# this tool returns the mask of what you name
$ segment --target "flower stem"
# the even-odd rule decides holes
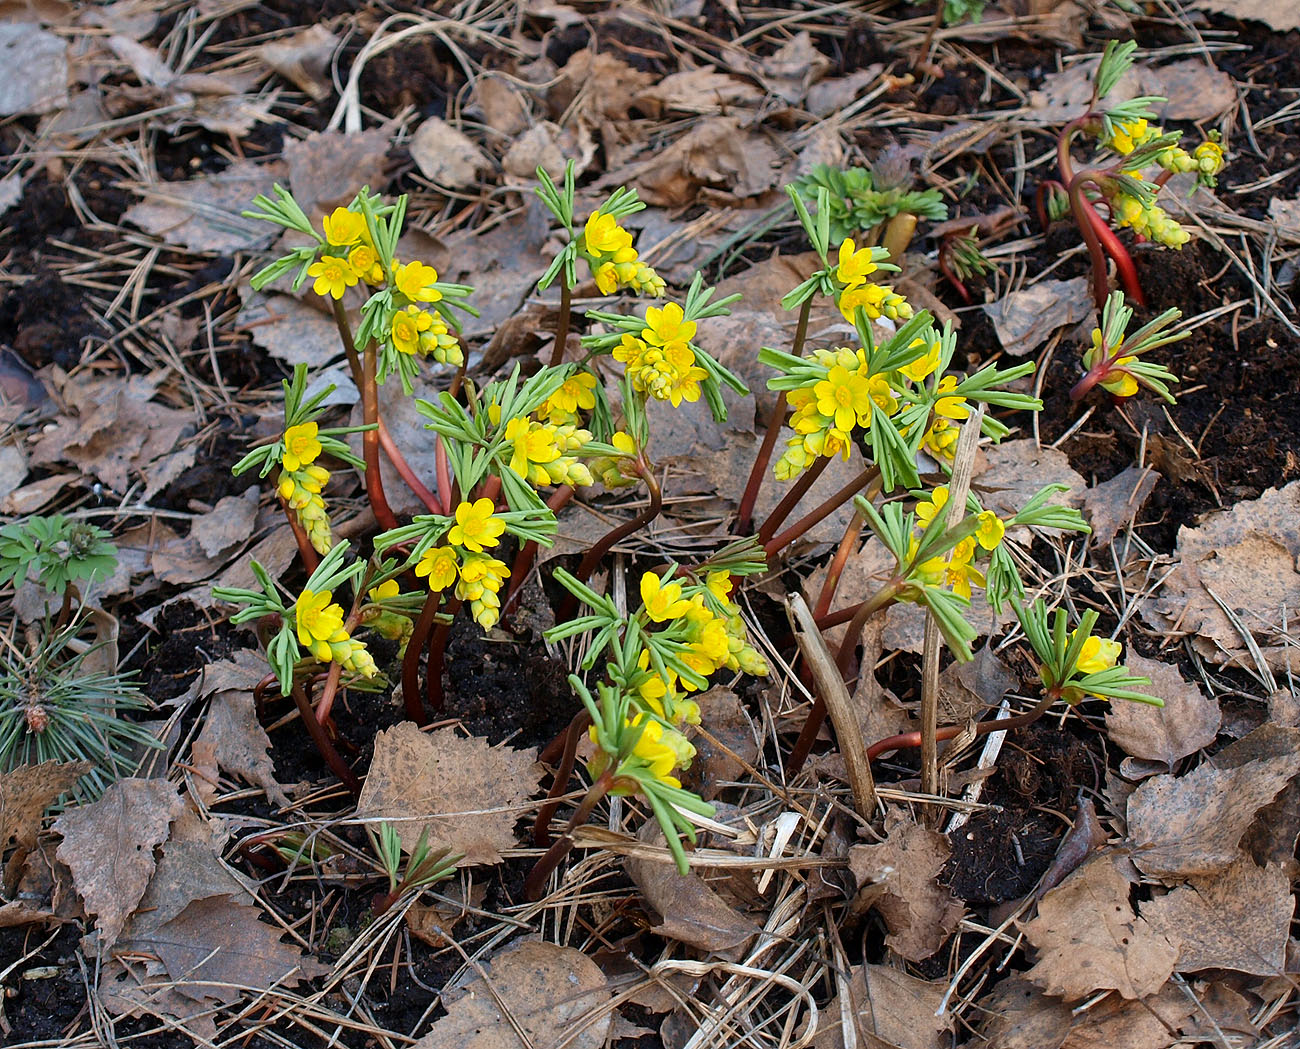
[[[555,341],[550,361],[550,366],[555,367],[562,363],[566,347],[571,320],[571,290],[568,284],[563,271],[559,274],[560,294],[559,315],[557,321]]]
[[[426,663],[425,701],[429,712],[438,713],[443,709],[445,699],[442,682],[442,675],[445,659],[445,651],[454,618],[464,603],[458,598],[453,598],[448,602],[446,610],[448,618],[434,629],[429,639]]]
[[[584,706],[574,717],[562,737],[563,747],[547,800],[538,811],[535,821],[533,836],[535,847],[546,848],[552,844],[550,826],[567,786],[574,767],[577,747],[583,733],[591,723],[591,716]]]
[[[580,582],[586,582],[599,564],[602,558],[620,541],[644,527],[658,516],[662,508],[662,495],[660,487],[651,470],[646,470],[643,474],[649,497],[647,506],[640,514],[609,532],[590,548],[580,563],[575,575]]]
[[[828,466],[831,458],[820,455],[812,466],[805,470],[789,489],[786,494],[773,510],[758,532],[758,539],[766,548],[777,528],[781,525]]]
[[[1075,221],[1088,249],[1092,264],[1094,297],[1099,311],[1103,308],[1108,294],[1108,277],[1105,259],[1108,254],[1115,262],[1117,276],[1127,296],[1140,305],[1146,304],[1135,265],[1130,254],[1111,228],[1100,216],[1083,191],[1088,184],[1096,185],[1097,172],[1084,170],[1070,180],[1068,193]]]
[[[298,709],[300,718],[316,746],[329,767],[353,796],[359,796],[361,787],[359,780],[331,743],[325,728],[318,719],[302,684],[295,683],[292,689],[292,694]]]
[[[428,714],[421,699],[419,687],[419,660],[432,628],[442,597],[442,593],[431,590],[414,625],[412,635],[408,640],[402,667],[402,678],[403,700],[407,716],[418,725],[422,726],[428,723]]]
[[[1009,718],[993,719],[979,722],[973,726],[974,735],[981,735],[996,731],[1004,731],[1022,728],[1037,720],[1059,699],[1059,695],[1049,692],[1029,712]],[[878,741],[867,749],[868,760],[874,760],[881,755],[892,751],[921,747],[923,734],[918,730],[887,737]],[[968,725],[951,725],[937,728],[936,741],[946,741],[954,738],[967,730]]]
[[[538,543],[534,540],[528,540],[520,549],[511,569],[509,586],[502,604],[501,613],[503,619],[512,613],[520,598],[524,579],[531,570],[538,552]],[[574,497],[575,489],[569,485],[563,485],[556,489],[547,502],[547,507],[556,515]]]
[[[846,527],[844,535],[830,564],[817,601],[812,613],[815,619],[825,616],[828,612],[849,557],[853,553],[865,523],[865,519],[861,512],[856,510]]]
[[[540,898],[547,879],[573,845],[572,832],[580,825],[587,821],[595,807],[608,793],[614,783],[613,769],[608,767],[593,784],[576,809],[563,836],[555,840],[530,873],[525,883],[525,898],[532,902]]]
[[[319,562],[319,556],[311,544],[309,538],[297,518],[296,514],[282,498],[280,502],[298,546],[299,555],[308,574],[314,572]]]
[[[763,440],[756,457],[737,513],[737,532],[741,535],[747,535],[751,528],[753,512],[761,484],[783,423],[787,404],[786,392],[781,391],[768,417]],[[811,295],[801,306],[791,351],[796,356],[801,355],[806,338],[812,303]]]
[[[879,468],[874,465],[865,469],[848,484],[794,524],[767,542],[764,547],[765,555],[770,562],[780,550],[810,530],[858,493],[863,488],[879,476]],[[818,460],[823,463],[830,460]]]
[[[316,720],[323,725],[327,722],[333,707],[341,678],[342,664],[331,662],[328,670],[325,684],[320,698],[314,706]]]

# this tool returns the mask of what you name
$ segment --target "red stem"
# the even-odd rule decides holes
[[[342,664],[331,662],[319,701],[314,706],[316,720],[323,725],[327,722],[333,706],[341,678]]]
[[[529,540],[521,547],[511,570],[509,586],[502,604],[501,614],[503,619],[512,613],[521,596],[524,579],[530,571],[536,559],[539,547],[535,540]],[[569,485],[563,485],[556,489],[547,501],[547,507],[556,515],[575,496],[575,489]]]
[[[853,553],[865,523],[865,517],[856,510],[847,526],[836,553],[828,566],[826,576],[813,612],[814,620],[827,614],[849,557]]]
[[[421,698],[419,686],[419,666],[420,654],[424,649],[442,599],[442,593],[430,591],[408,641],[402,668],[403,701],[408,718],[421,726],[428,723],[429,717]]]
[[[349,791],[355,796],[359,796],[361,787],[359,780],[333,746],[324,727],[318,719],[302,684],[294,684],[292,694],[298,709],[300,717],[314,743],[329,767]]]
[[[830,457],[819,456],[812,466],[805,470],[794,483],[771,513],[757,534],[759,540],[766,548],[776,530],[786,519],[824,471],[830,462]]]
[[[535,820],[533,838],[535,847],[546,848],[552,844],[550,825],[564,795],[574,767],[577,747],[583,733],[591,723],[591,715],[585,707],[575,715],[563,737],[564,745],[546,803],[539,809]]]
[[[1012,730],[1024,727],[1039,719],[1060,696],[1049,693],[1036,706],[1026,713],[1009,718],[995,719],[980,722],[973,726],[974,735],[981,735],[996,731]],[[874,760],[882,754],[903,749],[921,747],[921,731],[913,731],[888,737],[873,744],[867,751],[868,760]],[[967,731],[968,725],[950,725],[939,728],[936,733],[936,741],[947,741]]]
[[[556,334],[550,362],[550,367],[555,367],[562,363],[566,347],[571,315],[571,291],[562,271],[559,277],[561,291]]]
[[[426,664],[426,680],[425,701],[430,712],[437,713],[443,709],[445,699],[442,684],[442,674],[444,666],[446,645],[449,637],[452,621],[462,606],[462,601],[456,597],[449,601],[446,609],[449,619],[436,627],[430,636]]]
[[[872,466],[865,469],[849,483],[792,526],[767,542],[763,548],[769,563],[779,551],[814,527],[854,496],[879,473],[878,467]],[[830,460],[819,460],[824,463]]]
[[[319,556],[311,544],[308,536],[298,520],[295,512],[281,497],[280,502],[298,546],[299,553],[308,574],[314,572],[319,563]]]
[[[613,767],[606,769],[587,792],[575,811],[569,823],[565,834],[556,840],[531,871],[526,881],[524,891],[526,900],[534,901],[540,898],[547,879],[573,845],[572,832],[579,825],[587,821],[595,807],[614,785]]]

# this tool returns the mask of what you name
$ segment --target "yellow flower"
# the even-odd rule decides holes
[[[960,435],[960,426],[946,418],[940,417],[935,419],[923,437],[921,446],[932,456],[950,461],[954,459],[957,445]]]
[[[1123,155],[1131,154],[1136,146],[1148,138],[1148,120],[1141,118],[1129,121],[1117,121],[1112,123],[1112,136],[1105,142],[1111,149]]]
[[[896,293],[891,286],[867,283],[846,290],[839,296],[838,305],[841,312],[849,323],[855,323],[855,311],[859,306],[863,309],[868,319],[875,320],[883,316],[892,320],[909,319],[913,316],[913,308],[902,295]]]
[[[545,425],[533,422],[525,418],[516,417],[510,420],[505,431],[505,438],[513,443],[514,449],[509,468],[521,478],[530,479],[530,463],[544,464],[553,462],[561,457],[561,452],[556,443],[556,435],[553,429]]]
[[[878,268],[872,258],[872,251],[870,247],[855,250],[855,242],[851,238],[845,240],[840,246],[838,254],[838,263],[835,274],[838,280],[850,289],[866,282],[866,278]]]
[[[728,603],[729,596],[733,588],[733,584],[730,573],[725,570],[715,570],[707,573],[705,586],[708,590],[719,602],[724,604]]]
[[[432,326],[432,319],[429,314],[412,305],[394,312],[390,327],[391,337],[394,346],[399,352],[413,356],[420,347],[421,334]]]
[[[312,463],[321,453],[322,447],[318,439],[318,424],[314,422],[307,422],[290,427],[285,431],[283,439],[285,449],[281,461],[285,469],[291,472],[297,471],[302,467]]]
[[[1106,377],[1102,379],[1100,385],[1117,398],[1127,398],[1137,394],[1139,385],[1135,377],[1124,367],[1137,360],[1136,356],[1122,356],[1108,370]]]
[[[615,252],[631,244],[631,236],[619,223],[615,216],[597,211],[589,216],[584,228],[584,240],[587,251],[593,254],[606,254]]]
[[[947,502],[949,494],[948,486],[937,486],[931,494],[930,500],[919,502],[915,511],[918,520],[923,528],[927,528]]]
[[[1196,168],[1201,175],[1210,176],[1217,175],[1222,169],[1224,165],[1224,149],[1218,141],[1208,140],[1199,144],[1193,152]]]
[[[357,285],[358,277],[345,258],[328,255],[322,255],[320,259],[309,267],[307,275],[315,278],[313,286],[314,292],[323,297],[328,295],[336,300],[341,299],[347,288]]]
[[[649,714],[642,713],[627,722],[626,731],[642,730],[632,750],[631,756],[641,761],[653,778],[674,787],[680,787],[680,781],[671,775],[679,760],[679,752],[665,742],[665,728]]]
[[[985,577],[973,564],[975,542],[973,538],[969,537],[956,544],[945,567],[944,580],[956,594],[968,600],[971,596],[971,581],[982,587],[985,583]]]
[[[949,375],[942,378],[936,390],[938,396],[934,405],[934,410],[937,415],[944,418],[961,421],[969,417],[970,411],[966,404],[966,397],[950,393],[959,385],[956,376]]]
[[[1076,670],[1080,673],[1086,675],[1094,674],[1116,666],[1122,651],[1122,645],[1118,642],[1091,635],[1085,641],[1076,663]],[[1072,642],[1078,630],[1071,633]]]
[[[383,269],[376,251],[368,245],[362,244],[352,249],[347,256],[348,263],[361,279],[373,286],[383,283],[384,277]]]
[[[433,267],[418,261],[398,265],[394,277],[394,286],[398,292],[413,302],[436,302],[442,298],[442,294],[434,285],[438,279],[437,271]]]
[[[379,602],[396,597],[400,595],[400,585],[396,579],[391,579],[382,583],[377,587],[371,589],[368,595],[372,602]]]
[[[915,361],[899,369],[900,373],[914,382],[921,383],[938,367],[941,351],[941,344],[936,339],[930,346],[926,353]],[[917,339],[911,344],[913,348],[923,344],[921,339]]]
[[[594,409],[596,401],[594,392],[597,381],[595,375],[588,372],[576,372],[563,382],[543,403],[537,413],[549,422],[560,423],[576,421],[577,412]]]
[[[651,619],[656,622],[664,622],[683,616],[690,608],[690,602],[682,599],[682,586],[678,583],[663,584],[659,576],[652,572],[645,572],[641,578],[640,591],[644,608]]]
[[[648,344],[665,347],[678,343],[689,343],[696,335],[697,325],[694,321],[685,321],[683,308],[676,303],[668,302],[663,308],[649,307],[646,312],[646,326],[640,335]]]
[[[820,414],[833,420],[836,427],[847,434],[859,420],[869,421],[871,417],[871,390],[867,376],[838,365],[830,369],[826,379],[816,383],[813,388],[817,409]]]
[[[329,661],[333,657],[328,643],[343,630],[344,614],[340,605],[332,603],[332,591],[324,591],[318,594],[309,589],[304,589],[295,604],[295,618],[299,642],[321,661]]]
[[[456,581],[458,564],[457,557],[454,549],[448,546],[436,546],[428,549],[423,553],[414,570],[417,577],[427,577],[429,587],[432,592],[441,592]]]
[[[985,551],[992,551],[1000,544],[1005,534],[1005,526],[1001,519],[993,511],[985,510],[978,515],[979,524],[974,537]]]
[[[451,544],[463,547],[471,551],[480,553],[487,547],[495,547],[505,529],[505,523],[493,516],[494,504],[489,498],[481,498],[473,503],[463,502],[457,507],[455,515],[456,524],[449,531],[448,540]]]
[[[339,206],[329,215],[323,218],[323,228],[327,242],[334,247],[346,247],[364,238],[367,231],[366,222],[364,216]]]

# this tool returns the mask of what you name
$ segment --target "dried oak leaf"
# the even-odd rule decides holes
[[[1204,696],[1197,685],[1186,680],[1176,666],[1130,652],[1124,662],[1133,673],[1151,678],[1151,684],[1143,690],[1165,702],[1163,707],[1123,701],[1112,702],[1105,718],[1109,738],[1131,756],[1162,763],[1170,769],[1178,760],[1214,743],[1221,721],[1221,713],[1217,699]]]
[[[412,1049],[546,1049],[562,1044],[571,1049],[603,1049],[613,1020],[608,1005],[613,993],[599,967],[579,950],[527,939],[501,951],[466,982],[443,992],[447,1011]]]
[[[1147,875],[1183,877],[1214,874],[1236,861],[1238,845],[1260,809],[1269,804],[1300,770],[1300,730],[1265,725],[1215,755],[1212,759],[1185,776],[1160,775],[1147,780],[1130,796],[1127,810],[1129,838],[1135,849],[1134,860]]]
[[[697,123],[683,136],[645,161],[632,164],[603,178],[598,185],[628,182],[635,185],[644,201],[652,205],[671,207],[685,206],[694,202],[701,187],[722,191],[742,199],[757,196],[773,187],[779,177],[780,159],[775,148],[760,134],[745,130],[735,117],[712,117]]]
[[[53,829],[64,837],[55,854],[73,872],[74,884],[88,912],[96,915],[102,951],[111,946],[144,893],[155,868],[154,848],[167,839],[170,825],[183,809],[183,802],[174,785],[164,780],[128,778],[111,785],[99,800],[67,811],[54,822]]]
[[[1056,483],[1066,485],[1067,491],[1053,494],[1047,502],[1058,505],[1079,506],[1087,487],[1085,479],[1070,466],[1068,457],[1058,449],[1038,446],[1032,437],[994,445],[986,450],[986,468],[976,479],[973,488],[984,507],[1007,517],[1018,512],[1030,498],[1046,485]]]
[[[1181,1037],[1195,1033],[1199,1025],[1193,1020],[1198,1008],[1197,1000],[1172,984],[1167,984],[1156,993],[1139,1000],[1127,1000],[1111,995],[1081,1013],[1060,1049],[1164,1049],[1183,1044]]]
[[[844,1024],[852,1024],[856,1035],[855,1042],[866,1049],[938,1049],[951,1043],[952,1013],[935,1016],[947,990],[947,981],[923,981],[889,966],[868,964],[853,967],[846,987],[848,1002],[842,992],[820,1013],[821,1021],[811,1043],[812,1049],[845,1049]]]
[[[1045,995],[1041,990],[1022,977],[1015,976],[1002,979],[990,993],[978,999],[978,1011],[984,1018],[976,1037],[967,1045],[967,1049],[1059,1049],[1068,1035],[1072,1024],[1072,1009],[1062,1001]]]
[[[1121,530],[1135,519],[1163,475],[1153,469],[1130,466],[1118,475],[1089,489],[1083,496],[1083,511],[1092,528],[1091,544],[1095,547],[1103,547],[1109,544]]]
[[[665,110],[682,113],[716,114],[755,102],[762,98],[763,92],[748,82],[708,68],[699,68],[669,75],[639,94],[636,99],[637,106],[648,114],[655,117]]]
[[[1231,866],[1211,876],[1190,879],[1188,883],[1139,906],[1142,916],[1179,948],[1176,972],[1191,972],[1206,969],[1229,969],[1256,975],[1278,975],[1284,972],[1289,925],[1294,908],[1290,876],[1282,863],[1259,868],[1250,856],[1242,854]]]
[[[0,853],[14,845],[22,849],[30,849],[35,846],[43,812],[93,766],[87,761],[61,763],[50,761],[37,765],[20,765],[7,772],[0,772]]]
[[[541,775],[534,748],[526,750],[489,746],[482,737],[465,738],[450,727],[424,733],[412,722],[403,722],[376,736],[374,757],[357,806],[357,817],[393,820],[408,853],[415,847],[423,829],[428,828],[430,847],[447,847],[464,855],[463,864],[493,864],[501,861],[501,850],[516,846],[514,826],[527,799],[537,790]]]
[[[726,952],[747,943],[760,931],[759,926],[737,910],[706,883],[702,875],[693,870],[683,876],[667,856],[666,847],[662,859],[625,858],[625,866],[630,877],[640,890],[647,904],[662,917],[660,923],[650,930],[663,937],[678,940],[707,952]],[[663,832],[655,821],[648,821],[636,835],[641,841],[664,846]]]
[[[996,302],[982,307],[992,322],[999,341],[1006,352],[1017,357],[1032,353],[1058,329],[1076,324],[1091,315],[1093,307],[1087,293],[1087,278],[1080,277],[1065,281],[1045,279],[1029,287],[1008,294]]]
[[[1141,998],[1156,992],[1173,972],[1178,950],[1166,937],[1135,911],[1129,901],[1130,883],[1111,856],[1102,855],[1091,859],[1043,897],[1036,917],[1024,927],[1025,935],[1038,951],[1039,961],[1025,976],[1051,994],[1072,1001],[1084,998],[1096,990],[1115,989],[1125,998]]]
[[[859,888],[856,907],[872,907],[880,913],[890,931],[885,943],[908,961],[919,962],[933,955],[956,929],[964,913],[964,906],[947,887],[938,883],[937,876],[951,856],[951,846],[943,834],[918,826],[895,808],[886,817],[886,841],[878,845],[858,845],[849,850],[849,867]]]
[[[231,495],[221,498],[208,513],[195,517],[191,524],[190,537],[196,540],[204,555],[209,559],[217,558],[248,539],[253,532],[258,512],[258,491],[254,486],[242,495]]]
[[[1253,660],[1240,634],[1214,597],[1227,606],[1253,635],[1266,660],[1277,669],[1284,669],[1293,652],[1283,629],[1283,617],[1300,605],[1300,480],[1279,489],[1268,489],[1256,500],[1238,502],[1231,510],[1210,514],[1196,527],[1180,527],[1175,552],[1179,564],[1166,578],[1159,595],[1142,603],[1142,615],[1162,632],[1178,631],[1190,634],[1198,653],[1215,661],[1253,667]]]
[[[284,77],[316,101],[321,101],[331,94],[331,80],[328,69],[330,60],[340,40],[321,24],[310,26],[291,35],[263,43],[254,49],[255,57],[272,70]]]

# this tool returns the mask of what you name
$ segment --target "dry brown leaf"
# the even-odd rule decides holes
[[[1092,529],[1091,544],[1095,547],[1104,547],[1112,541],[1120,530],[1132,523],[1161,479],[1161,474],[1154,469],[1129,466],[1119,474],[1107,481],[1089,488],[1083,496],[1083,511]]]
[[[1145,94],[1160,96],[1169,100],[1157,110],[1162,121],[1186,121],[1199,122],[1217,119],[1227,111],[1236,107],[1238,100],[1237,89],[1231,76],[1207,63],[1202,58],[1188,58],[1155,68],[1140,67],[1142,76],[1142,89]]]
[[[301,300],[291,295],[250,293],[244,297],[244,308],[237,319],[241,328],[248,331],[254,343],[288,365],[305,364],[315,371],[342,357],[344,352],[335,322],[320,304],[319,296]]]
[[[1185,1034],[1192,1034],[1198,1027],[1193,1017],[1199,1008],[1196,1000],[1172,984],[1167,984],[1159,992],[1141,1000],[1127,1000],[1111,995],[1089,1008],[1078,1016],[1061,1049],[1151,1049],[1165,1049],[1184,1044],[1180,1038]]]
[[[763,93],[750,83],[712,69],[700,68],[669,75],[638,95],[636,100],[638,107],[655,118],[665,111],[681,113],[714,114],[732,110],[759,100]]]
[[[734,692],[719,685],[698,696],[701,712],[701,729],[718,742],[699,734],[694,738],[696,755],[687,774],[687,785],[708,800],[718,797],[723,781],[735,781],[746,776],[744,761],[752,766],[758,757],[759,749],[753,721]]]
[[[485,71],[474,79],[471,94],[471,104],[466,111],[481,116],[484,124],[503,137],[512,138],[528,127],[531,121],[529,105],[523,92],[504,76]],[[575,53],[574,57],[589,54],[585,49]]]
[[[855,1027],[855,1043],[864,1049],[938,1049],[951,1044],[952,1013],[935,1016],[947,990],[947,980],[923,981],[891,967],[869,964],[852,968],[848,984],[850,1002],[845,1004],[839,995],[820,1014],[819,1028],[811,1044],[816,1049],[844,1049],[847,1043],[843,1031],[844,1016],[848,1016]]]
[[[680,874],[671,860],[638,859],[628,856],[624,861],[627,872],[644,897],[646,902],[661,918],[660,924],[651,926],[651,931],[665,938],[679,940],[703,951],[714,952],[729,951],[747,943],[760,931],[760,927],[733,907],[708,885],[699,873]],[[663,832],[655,821],[648,821],[636,836],[643,842],[664,846]]]
[[[614,1014],[606,1006],[613,993],[599,967],[578,950],[533,940],[523,940],[499,952],[465,983],[447,990],[442,998],[448,1010],[412,1049],[543,1049],[563,1043],[569,1049],[603,1049]]]
[[[215,558],[248,540],[253,531],[258,512],[258,493],[256,488],[251,488],[242,495],[232,495],[221,498],[210,512],[195,518],[191,524],[190,537],[195,540],[206,557]]]
[[[1179,950],[1176,971],[1185,973],[1207,969],[1227,969],[1258,975],[1281,975],[1284,971],[1289,925],[1294,908],[1290,876],[1282,864],[1260,867],[1244,853],[1229,867],[1209,877],[1192,878],[1185,885],[1140,905],[1140,913]]]
[[[1164,708],[1123,701],[1114,701],[1105,715],[1109,738],[1131,756],[1164,763],[1170,769],[1178,760],[1214,743],[1221,721],[1218,700],[1204,696],[1197,685],[1186,680],[1177,667],[1130,652],[1124,662],[1134,674],[1150,677],[1152,684],[1143,690],[1164,701]]]
[[[1175,552],[1180,563],[1166,579],[1160,594],[1142,604],[1143,616],[1161,631],[1177,630],[1191,634],[1197,651],[1206,658],[1253,667],[1253,660],[1237,630],[1210,593],[1236,612],[1243,625],[1252,632],[1265,658],[1276,668],[1284,670],[1294,651],[1283,637],[1283,614],[1300,606],[1300,573],[1296,566],[1300,551],[1300,480],[1280,489],[1268,489],[1256,500],[1239,501],[1231,510],[1209,514],[1197,527],[1181,526]]]
[[[330,59],[341,41],[322,24],[310,26],[291,35],[259,45],[254,51],[255,56],[272,70],[284,77],[318,103],[329,96],[332,90],[329,69]]]
[[[638,97],[656,81],[654,74],[635,69],[612,54],[583,49],[574,53],[562,69],[560,82],[549,92],[548,100],[554,112],[565,112],[571,121],[580,114],[590,119],[600,119],[615,126],[624,125],[629,119],[629,110],[637,103]]]
[[[186,440],[195,430],[194,414],[155,402],[162,375],[119,377],[70,377],[56,371],[53,381],[69,412],[42,435],[30,452],[33,465],[67,461],[119,493],[127,490],[134,473],[146,480],[143,499],[149,499],[194,462],[195,450]]]
[[[1178,951],[1159,931],[1134,911],[1129,901],[1130,880],[1121,872],[1114,857],[1103,855],[1092,858],[1041,899],[1037,916],[1024,927],[1024,933],[1037,950],[1039,961],[1025,976],[1051,994],[1072,1001],[1084,998],[1096,990],[1115,989],[1125,998],[1140,998],[1157,992],[1173,971]]]
[[[251,680],[229,689],[214,685],[208,711],[199,737],[195,740],[194,747],[210,747],[216,762],[220,767],[261,787],[270,801],[283,807],[291,804],[283,788],[275,778],[273,761],[268,754],[272,743],[256,717],[251,691],[267,672],[266,658],[259,649],[236,653],[234,666],[248,665]],[[210,675],[219,668],[222,664],[207,669]]]
[[[605,176],[597,184],[602,186],[628,181],[638,189],[642,198],[649,204],[668,207],[686,206],[694,202],[701,187],[728,192],[741,199],[757,196],[775,185],[779,174],[780,162],[776,150],[764,136],[743,129],[736,117],[711,117],[697,123],[683,136],[663,150],[656,151],[652,159]]]
[[[771,55],[761,59],[759,63],[762,81],[770,91],[791,105],[798,105],[807,95],[810,88],[831,66],[830,60],[814,47],[810,33],[805,30],[797,33],[783,44]]]
[[[822,80],[811,87],[807,96],[806,107],[809,112],[820,118],[824,118],[852,103],[868,85],[873,84],[883,71],[883,64],[875,63],[869,66],[854,71],[843,77]]]
[[[389,133],[384,127],[353,134],[332,131],[314,132],[299,140],[287,140],[283,148],[283,156],[288,169],[289,188],[309,218],[318,226],[322,216],[341,206],[347,206],[364,185],[373,193],[382,193],[389,182],[385,172]]]
[[[69,73],[66,40],[41,28],[38,24],[18,22],[0,25],[0,67],[11,72],[22,69],[22,75],[8,75],[0,79],[0,117],[45,114],[61,108],[68,103]]]
[[[51,804],[75,785],[76,781],[93,766],[88,761],[59,763],[51,761],[36,765],[20,765],[7,772],[0,772],[0,853],[13,846],[23,849],[33,849],[39,832],[42,815]]]
[[[411,155],[422,175],[435,185],[444,188],[457,189],[474,185],[480,174],[491,169],[491,163],[472,139],[440,118],[430,117],[423,122],[413,136],[408,146]]]
[[[983,506],[1007,517],[1018,512],[1028,500],[1047,484],[1058,483],[1066,485],[1069,491],[1053,494],[1048,500],[1048,504],[1079,506],[1087,487],[1086,480],[1070,466],[1068,457],[1058,449],[1038,446],[1031,438],[1002,442],[985,449],[986,469],[977,478],[973,487]]]
[[[977,1036],[965,1049],[1059,1049],[1068,1035],[1072,1024],[1072,1012],[1069,1006],[1059,1000],[1047,996],[1030,982],[1018,976],[1002,979],[989,993],[979,999],[978,1009],[984,1020],[979,1027]]]
[[[267,223],[243,217],[241,213],[257,193],[270,193],[274,183],[284,177],[286,169],[282,163],[256,164],[250,161],[237,161],[219,173],[184,182],[159,183],[138,188],[143,200],[127,209],[122,219],[170,243],[192,251],[225,254],[262,248],[271,243],[275,232]]]
[[[502,169],[508,177],[507,182],[534,184],[536,180],[536,170],[539,166],[558,178],[569,159],[573,159],[576,173],[580,175],[590,164],[597,148],[586,125],[581,123],[575,128],[562,128],[549,121],[543,121],[530,127],[519,136],[502,158]]]
[[[102,952],[112,945],[143,895],[155,869],[154,848],[167,839],[170,824],[185,807],[174,785],[165,781],[128,778],[111,785],[99,800],[67,811],[56,820],[52,828],[64,837],[55,855],[72,870],[75,886],[89,913],[96,915]]]
[[[1266,725],[1223,750],[1189,774],[1180,777],[1160,775],[1146,781],[1130,797],[1127,810],[1129,839],[1135,847],[1134,860],[1147,875],[1185,877],[1214,874],[1236,861],[1239,842],[1255,818],[1256,812],[1270,802],[1300,770],[1300,730]]]
[[[886,817],[886,841],[878,845],[860,845],[850,848],[849,867],[860,890],[854,907],[872,907],[880,913],[889,930],[886,944],[908,961],[919,962],[935,954],[956,928],[964,913],[964,904],[936,879],[952,854],[950,844],[943,834],[918,826],[899,810],[891,809]]]
[[[1009,293],[996,302],[982,307],[990,318],[1003,349],[1013,356],[1024,356],[1036,350],[1058,329],[1076,324],[1090,316],[1093,310],[1086,277],[1080,277],[1065,281],[1046,279],[1026,288]]]
[[[474,302],[481,312],[478,318],[462,316],[463,332],[469,338],[490,337],[498,327],[517,312],[544,272],[549,260],[542,257],[542,249],[549,237],[549,217],[539,198],[530,197],[524,207],[513,213],[511,217],[482,233],[467,232],[449,236],[446,245],[448,260],[443,279],[491,290],[491,295],[478,295]],[[535,181],[536,175],[530,169],[529,182]]]
[[[424,733],[412,722],[403,722],[376,736],[374,757],[356,808],[360,818],[393,820],[408,854],[415,846],[423,830],[428,827],[431,848],[447,847],[464,855],[463,864],[493,864],[501,861],[501,850],[516,846],[514,827],[526,800],[537,790],[541,775],[534,748],[526,750],[489,746],[482,737],[465,738],[450,727]]]
[[[1279,33],[1300,29],[1300,9],[1290,0],[1191,0],[1188,5],[1192,8],[1226,15],[1233,18],[1262,22],[1270,26]]]

